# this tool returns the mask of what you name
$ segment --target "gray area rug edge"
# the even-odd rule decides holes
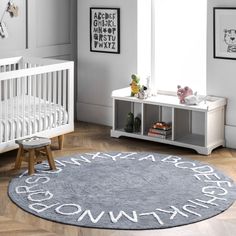
[[[138,225],[139,222],[135,222],[135,218],[134,215],[128,213],[130,218],[131,218],[130,222],[126,223],[127,217],[124,217],[125,221],[125,225],[118,225],[111,222],[106,222],[106,224],[101,225],[94,223],[88,225],[88,221],[84,222],[82,221],[73,223],[69,222],[64,222],[60,219],[50,218],[50,216],[43,216],[36,213],[28,210],[23,206],[19,204],[18,199],[12,196],[12,191],[10,191],[12,182],[17,181],[13,178],[9,184],[8,189],[9,189],[8,194],[11,200],[22,209],[34,215],[44,219],[59,223],[83,227],[94,228],[111,229],[134,230],[140,230],[169,228],[179,226],[186,225],[191,223],[195,223],[200,221],[208,219],[221,213],[229,208],[234,202],[232,198],[230,203],[224,208],[219,210],[212,215],[199,219],[199,218],[192,219],[191,222],[185,221],[178,222],[177,224],[171,225],[161,225],[159,220],[158,222],[159,224],[150,225],[144,226],[146,225]],[[104,155],[104,153],[99,153],[98,157],[92,159],[98,161],[98,163],[105,160],[105,163],[108,159],[109,161],[115,157],[117,160],[113,160],[113,164],[120,160],[127,160],[124,158],[118,159],[124,157],[121,155],[119,156],[120,153],[112,152],[114,153],[105,153],[109,156]],[[145,162],[153,165],[154,161],[152,159],[152,154],[156,159],[159,154],[163,159],[169,155],[160,154],[156,153],[149,153],[143,152],[141,153],[135,153],[142,156],[138,158],[143,160],[138,163]],[[180,161],[184,161],[189,164],[192,162],[199,163],[202,165],[205,164],[198,161],[192,161],[188,159],[181,157]],[[71,156],[71,158],[76,158],[85,156],[85,158],[89,159],[87,155],[81,154]],[[65,157],[62,157],[56,160],[63,160],[68,161],[69,156]],[[85,162],[87,161],[81,159],[79,167],[84,163],[89,164]],[[225,176],[228,180],[232,180],[221,172],[221,176]],[[91,216],[96,220],[97,214]],[[116,220],[117,215],[114,214],[113,218]],[[233,194],[233,199],[235,200],[236,194]],[[90,155],[94,155],[98,153],[90,153]],[[145,178],[149,178],[151,176],[145,176]],[[123,154],[132,153],[130,152],[126,152]],[[110,156],[113,157],[109,160]],[[67,162],[68,166],[71,165]],[[165,212],[173,215],[172,213]],[[84,219],[89,215],[87,214]],[[171,156],[177,158],[177,156]],[[215,172],[218,173],[218,170]],[[123,215],[122,216],[120,219],[122,219]],[[234,182],[231,183],[235,184]],[[180,214],[181,217],[181,211]]]

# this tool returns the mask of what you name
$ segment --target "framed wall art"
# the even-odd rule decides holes
[[[213,23],[214,31],[213,35],[214,53],[214,58],[228,59],[235,60],[236,60],[236,8],[217,7],[213,9]]]
[[[118,8],[92,8],[91,6],[90,11],[90,51],[94,52],[109,53],[114,53],[119,54],[120,52],[120,9]]]

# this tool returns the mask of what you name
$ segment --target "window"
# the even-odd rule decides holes
[[[170,91],[176,92],[178,85],[190,87],[199,94],[206,94],[206,48],[207,18],[207,1],[203,0],[153,0],[153,20],[152,35],[154,56],[153,54],[152,73],[152,77],[154,77],[154,84],[157,90]]]

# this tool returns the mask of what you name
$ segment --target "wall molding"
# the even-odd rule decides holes
[[[77,120],[82,121],[88,122],[105,125],[108,126],[112,126],[112,107],[98,105],[90,104],[85,103],[77,102],[76,106],[77,114]]]
[[[77,55],[77,33],[76,35],[77,27],[77,1],[75,0],[66,1],[61,4],[55,4],[55,6],[52,10],[52,15],[53,13],[57,14],[59,10],[63,12],[62,6],[64,4],[68,4],[68,8],[70,12],[65,16],[61,17],[67,17],[67,21],[69,22],[69,28],[67,27],[65,32],[69,31],[68,32],[69,36],[69,41],[64,43],[60,43],[60,40],[53,45],[49,42],[47,45],[38,47],[37,42],[37,34],[44,35],[42,34],[46,32],[39,32],[39,29],[37,25],[37,14],[39,14],[36,4],[46,4],[50,1],[53,3],[53,0],[41,1],[42,0],[25,0],[17,4],[20,8],[20,13],[18,18],[7,19],[10,17],[6,14],[6,20],[8,20],[9,30],[9,37],[6,39],[0,39],[0,57],[25,56],[48,57],[60,57],[64,55],[70,55],[72,60],[76,61]],[[55,35],[61,36],[56,29],[61,29],[59,24],[58,27],[54,27],[55,23],[51,25],[51,31],[55,30]],[[17,40],[17,35],[19,35],[21,40],[24,34],[24,38],[23,47]],[[24,32],[19,32],[18,28],[25,28]],[[13,38],[16,43],[12,48],[12,42]],[[43,19],[50,23],[50,19],[48,16],[48,19]],[[64,35],[62,35],[61,41],[63,40]],[[62,22],[65,18],[60,18]],[[56,15],[57,19],[60,16]],[[45,5],[46,9],[47,5]]]
[[[236,126],[232,126],[226,125],[225,128],[225,132],[226,146],[227,148],[231,148],[236,149]]]

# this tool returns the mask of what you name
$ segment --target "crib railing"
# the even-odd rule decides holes
[[[50,59],[31,58],[15,57],[17,58],[0,59],[0,145],[17,139],[41,133],[47,136],[56,136],[55,132],[58,134],[65,132],[65,129],[73,131],[73,118],[74,120],[73,107],[74,102],[73,93],[74,67],[73,62],[69,61],[54,60]]]

